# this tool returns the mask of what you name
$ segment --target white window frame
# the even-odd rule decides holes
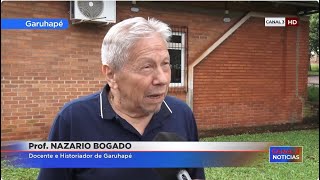
[[[185,32],[172,32],[172,35],[181,36],[181,43],[175,43],[169,42],[169,48],[167,49],[181,50],[181,83],[171,83],[170,82],[169,87],[175,88],[173,87],[184,87],[185,83],[184,81],[185,81],[185,49],[186,49],[185,44]]]

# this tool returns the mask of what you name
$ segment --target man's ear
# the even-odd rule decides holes
[[[110,87],[111,88],[117,88],[117,84],[115,80],[115,72],[113,68],[112,68],[108,65],[102,65],[102,72],[106,79],[107,83]]]

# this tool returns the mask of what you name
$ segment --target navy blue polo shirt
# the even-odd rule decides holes
[[[118,116],[112,108],[107,98],[110,86],[106,85],[102,91],[72,101],[66,104],[57,115],[52,126],[48,139],[50,141],[152,141],[155,136],[160,132],[171,132],[175,133],[189,141],[198,141],[198,136],[196,123],[191,109],[182,101],[174,97],[167,96],[163,102],[160,111],[153,116],[142,135],[131,125],[125,120]],[[39,173],[38,180],[63,180],[67,179],[82,180],[136,180],[160,180],[160,177],[152,168],[73,168],[42,168]],[[188,169],[190,176],[194,179],[204,179],[204,175],[203,168]]]

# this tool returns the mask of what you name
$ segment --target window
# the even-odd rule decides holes
[[[186,70],[186,48],[185,44],[186,44],[185,36],[185,32],[177,32],[173,31],[171,39],[169,43],[169,47],[168,49],[170,57],[171,71],[171,80],[170,87],[183,87],[185,84],[185,79],[186,73],[185,68]]]

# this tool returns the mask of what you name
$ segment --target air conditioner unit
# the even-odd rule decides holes
[[[98,22],[111,23],[115,23],[116,21],[116,1],[114,0],[112,1],[70,1],[70,19],[74,22]]]

